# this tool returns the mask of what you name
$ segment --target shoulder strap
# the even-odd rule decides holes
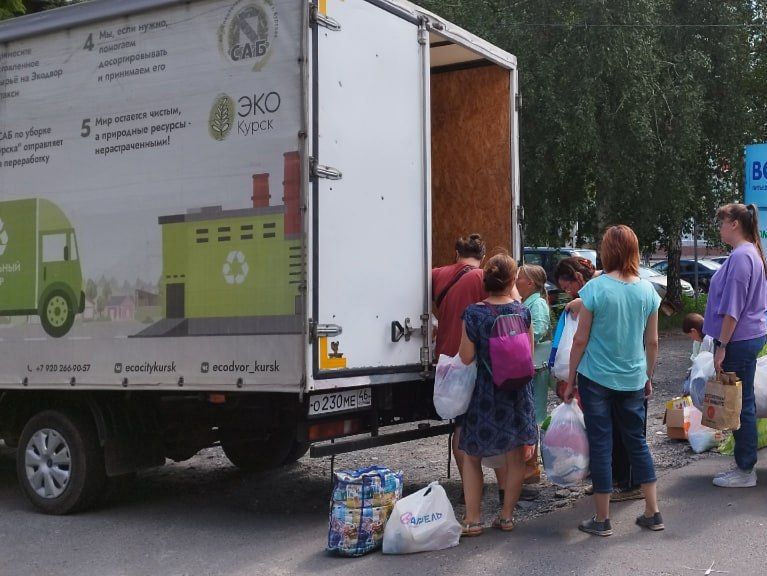
[[[436,308],[439,308],[443,300],[449,291],[461,278],[464,275],[476,267],[466,264],[462,269],[458,271],[450,281],[434,300]]]

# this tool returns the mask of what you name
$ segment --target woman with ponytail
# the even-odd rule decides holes
[[[759,237],[758,213],[756,206],[733,203],[720,207],[716,214],[722,241],[733,248],[730,257],[711,279],[704,321],[703,332],[714,338],[715,348],[714,363],[717,371],[736,372],[742,383],[742,395],[741,428],[733,433],[735,441],[735,468],[716,476],[713,481],[714,485],[728,488],[756,486],[757,436],[754,382],[757,355],[765,344],[767,299],[767,266]]]

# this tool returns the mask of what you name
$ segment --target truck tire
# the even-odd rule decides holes
[[[295,446],[294,431],[288,430],[274,430],[263,438],[255,439],[241,439],[232,433],[222,435],[221,444],[225,454],[232,464],[245,471],[252,472],[260,472],[275,468],[287,463],[286,461],[294,454]]]
[[[94,424],[84,415],[48,410],[34,415],[24,427],[20,439],[16,462],[18,480],[25,494],[35,507],[48,514],[61,515],[84,509],[93,504],[100,494],[106,479],[103,455]]]
[[[61,337],[68,333],[71,328],[74,321],[75,313],[75,307],[69,296],[63,290],[54,290],[47,295],[40,309],[40,317],[42,326],[46,333],[55,338]]]
[[[311,444],[308,442],[302,442],[294,441],[293,446],[287,456],[283,462],[284,465],[288,465],[294,463],[306,454],[310,448]]]

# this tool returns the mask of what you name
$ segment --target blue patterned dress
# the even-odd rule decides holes
[[[465,323],[467,336],[476,345],[477,381],[469,407],[462,420],[459,447],[471,456],[486,457],[498,455],[526,445],[537,444],[538,435],[533,397],[532,381],[516,392],[497,389],[486,366],[491,365],[488,340],[496,316],[488,305],[472,304],[466,308],[462,317]],[[528,328],[531,321],[530,311],[522,303],[512,303],[494,307],[496,314],[516,314],[524,318]]]

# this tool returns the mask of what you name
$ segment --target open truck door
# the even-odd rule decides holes
[[[418,374],[429,361],[429,291],[430,240],[428,224],[428,130],[426,109],[429,76],[424,74],[428,43],[417,19],[381,10],[371,2],[319,1],[313,21],[312,69],[313,162],[311,259],[312,373],[316,388],[333,387],[333,378],[402,373]]]

